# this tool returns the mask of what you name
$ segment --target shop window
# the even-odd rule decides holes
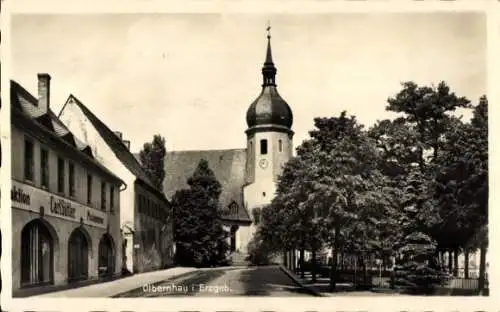
[[[260,139],[260,150],[262,155],[266,155],[268,151],[268,147],[267,143],[268,143],[266,139],[262,139],[261,141]]]
[[[70,197],[74,197],[75,195],[75,169],[74,164],[70,163],[69,166],[69,193]]]
[[[58,156],[57,169],[58,183],[57,181],[58,188],[57,188],[59,193],[64,193],[65,189],[64,181],[65,175],[65,166],[64,159],[63,159],[59,157]]]
[[[107,183],[103,182],[101,184],[101,208],[102,210],[106,210],[106,184]]]
[[[114,264],[114,250],[113,246],[112,239],[108,234],[104,234],[101,239],[99,243],[99,254],[98,273],[100,277],[112,275],[114,272],[115,265]]]
[[[21,286],[37,285],[44,284],[53,284],[54,252],[54,242],[47,227],[39,220],[34,220],[26,225],[21,232]]]
[[[41,149],[40,158],[40,177],[41,185],[42,187],[49,188],[49,154],[47,150],[43,149]]]
[[[24,157],[24,179],[33,182],[34,180],[34,146],[32,141],[27,139],[25,140]]]
[[[87,204],[91,205],[90,204],[92,203],[92,184],[93,180],[92,175],[88,174],[87,177]]]
[[[86,237],[81,229],[77,227],[73,232],[70,237],[68,245],[68,261],[69,265],[68,272],[68,277],[69,281],[73,281],[84,280],[88,278],[88,262],[89,252],[88,248],[89,244]]]

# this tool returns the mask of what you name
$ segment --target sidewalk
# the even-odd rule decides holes
[[[336,291],[332,293],[330,290],[329,278],[322,277],[318,274],[314,283],[313,284],[311,272],[305,272],[304,278],[300,278],[297,274],[291,271],[287,268],[281,265],[280,264],[281,269],[298,284],[307,289],[316,296],[326,297],[337,296],[388,296],[403,295],[385,287],[375,287],[370,290],[355,290],[355,289],[352,283],[336,283]]]
[[[134,289],[139,288],[146,284],[150,284],[174,278],[181,275],[196,271],[196,268],[176,267],[169,269],[151,272],[141,273],[107,282],[100,283],[72,289],[47,293],[41,295],[33,296],[31,298],[50,297],[104,297],[108,298],[121,293]]]

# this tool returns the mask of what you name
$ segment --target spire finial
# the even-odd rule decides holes
[[[267,33],[268,42],[267,45],[266,58],[262,70],[264,81],[263,86],[276,86],[275,81],[276,69],[273,62],[272,55],[270,39],[271,37],[270,31],[271,29],[270,23],[268,20]]]

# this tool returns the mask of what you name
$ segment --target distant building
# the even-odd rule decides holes
[[[12,163],[12,286],[14,293],[26,287],[60,285],[121,274],[122,261],[120,223],[120,193],[123,182],[96,160],[90,147],[82,142],[71,132],[64,125],[50,109],[50,76],[46,74],[38,74],[38,99],[32,95],[16,82],[11,81],[11,125]]]
[[[246,257],[248,244],[252,238],[259,221],[261,209],[271,201],[275,195],[277,179],[285,163],[292,157],[294,132],[292,131],[293,115],[289,106],[278,93],[275,80],[277,71],[273,63],[270,37],[268,35],[266,57],[262,71],[263,79],[261,93],[250,105],[246,114],[246,120],[248,127],[246,131],[246,148],[242,149],[195,151],[174,151],[168,152],[165,161],[166,177],[164,183],[164,191],[168,198],[172,198],[176,191],[187,187],[187,180],[193,173],[201,159],[207,160],[217,179],[222,185],[222,192],[219,200],[221,208],[228,208],[229,213],[224,216],[224,222],[231,235],[229,241],[234,261],[239,262]]]
[[[73,133],[81,136],[85,143],[91,146],[96,158],[106,166],[112,169],[126,184],[126,189],[120,193],[121,199],[121,226],[124,237],[124,243],[122,247],[125,254],[125,268],[130,272],[136,273],[161,269],[173,265],[174,253],[172,208],[170,204],[161,190],[156,189],[134,156],[130,152],[130,142],[122,139],[122,133],[112,131],[80,101],[75,96],[70,95],[60,113],[59,117]]]

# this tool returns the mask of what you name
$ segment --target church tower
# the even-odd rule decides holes
[[[277,70],[273,62],[271,44],[270,27],[268,27],[266,58],[262,70],[263,80],[261,93],[253,102],[248,109],[246,117],[248,128],[245,132],[247,136],[247,165],[246,170],[247,184],[244,190],[244,202],[247,209],[252,215],[255,208],[260,208],[270,203],[275,194],[277,179],[284,165],[292,156],[293,146],[292,141],[294,133],[291,128],[293,121],[293,115],[290,107],[280,95],[277,90],[276,79]],[[259,220],[253,220],[253,231]]]

